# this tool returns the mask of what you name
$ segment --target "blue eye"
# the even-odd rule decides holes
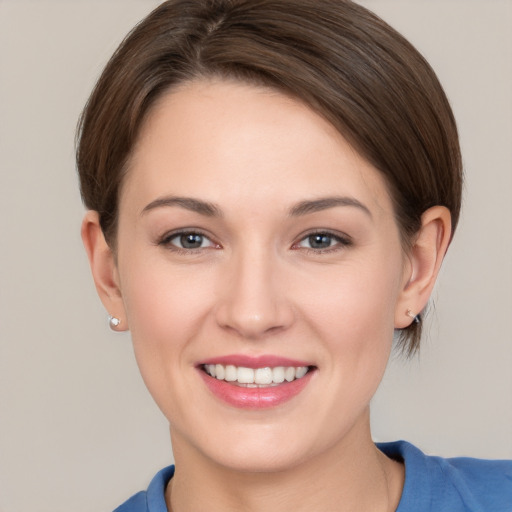
[[[307,237],[307,242],[311,248],[316,249],[323,249],[331,247],[334,241],[335,241],[332,236],[325,234],[315,234]]]
[[[298,247],[313,250],[319,251],[349,246],[351,243],[349,239],[327,232],[319,232],[317,233],[312,233],[301,240],[297,245]]]
[[[188,250],[200,249],[214,246],[213,242],[200,233],[194,232],[181,232],[165,237],[160,244],[173,246],[179,249]]]

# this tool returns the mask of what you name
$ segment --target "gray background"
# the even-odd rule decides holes
[[[109,510],[147,484],[152,474],[172,460],[166,422],[145,390],[134,362],[129,336],[111,333],[93,287],[79,235],[82,213],[73,161],[73,139],[77,117],[104,63],[129,28],[159,2],[152,0],[0,0],[0,472],[0,512],[49,512]],[[467,176],[463,218],[434,295],[435,304],[420,357],[408,362],[394,358],[373,405],[374,436],[379,440],[408,439],[430,453],[512,459],[512,35],[512,3],[508,0],[367,0],[363,3],[376,11],[409,38],[429,59],[445,86],[459,122]]]

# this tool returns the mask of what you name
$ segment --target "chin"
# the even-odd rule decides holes
[[[219,465],[231,471],[239,473],[275,473],[282,472],[293,469],[301,465],[307,458],[305,454],[301,455],[289,449],[283,450],[283,446],[278,450],[271,451],[268,448],[264,450],[258,449],[252,449],[248,446],[243,446],[241,450],[232,450],[231,448],[222,454],[214,454],[215,462]]]
[[[251,425],[245,424],[231,425],[227,423],[216,425],[211,422],[207,431],[195,432],[187,431],[183,432],[175,426],[171,426],[171,437],[177,466],[183,460],[195,460],[198,467],[205,463],[216,466],[217,470],[221,470],[239,473],[272,473],[285,471],[296,467],[310,458],[311,454],[322,450],[313,439],[308,439],[291,428],[284,425],[255,424]]]

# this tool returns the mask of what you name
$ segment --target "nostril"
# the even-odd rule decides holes
[[[279,305],[268,304],[258,307],[254,304],[245,304],[240,301],[233,301],[233,303],[227,303],[220,305],[217,314],[217,321],[220,327],[224,329],[236,332],[239,336],[249,340],[254,339],[260,339],[269,335],[276,334],[288,328],[293,322],[293,314],[285,304]]]

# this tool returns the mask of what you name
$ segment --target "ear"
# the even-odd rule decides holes
[[[104,306],[110,315],[120,320],[120,323],[116,326],[111,325],[112,328],[118,331],[128,330],[128,328],[123,300],[120,285],[118,272],[114,254],[106,241],[100,226],[98,212],[90,210],[86,213],[82,223],[81,234],[83,243],[86,250],[97,292]]]
[[[434,286],[443,260],[451,238],[451,214],[445,206],[434,206],[423,213],[421,226],[408,256],[409,262],[402,289],[395,310],[395,328],[404,328],[411,324],[415,316],[425,308]]]

